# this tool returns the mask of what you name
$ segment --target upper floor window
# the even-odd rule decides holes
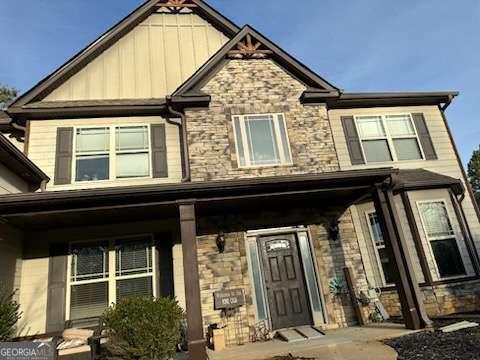
[[[240,167],[264,166],[286,164],[291,164],[291,155],[287,131],[283,114],[265,114],[263,115],[237,115],[233,117],[237,157]]]
[[[74,160],[75,181],[114,180],[112,179],[146,177],[150,176],[150,139],[148,126],[144,125],[140,126],[120,126],[89,128],[77,128],[75,134],[75,162]]]
[[[417,132],[410,114],[405,114],[401,115],[356,116],[355,121],[364,157],[367,162],[380,162],[410,160],[420,160],[424,158],[420,145]]]
[[[450,277],[454,276],[465,275],[465,267],[459,249],[456,238],[447,209],[445,201],[440,200],[434,201],[426,201],[418,202],[418,206],[424,231],[434,257],[437,272],[440,278]]]

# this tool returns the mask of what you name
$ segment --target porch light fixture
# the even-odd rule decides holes
[[[337,241],[339,238],[339,220],[337,219],[331,219],[327,226],[328,226],[328,233],[329,239],[333,241]]]
[[[225,249],[225,242],[226,244],[225,236],[223,232],[220,232],[217,236],[216,238],[216,242],[217,248],[220,254],[224,253]]]

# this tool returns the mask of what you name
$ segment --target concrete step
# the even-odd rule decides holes
[[[287,329],[277,330],[276,335],[278,336],[285,341],[291,343],[296,342],[303,341],[307,340],[307,338],[303,336],[298,332],[293,329],[295,328],[289,328],[291,329]]]
[[[324,334],[313,327],[311,326],[301,326],[294,329],[306,338],[309,339],[317,339],[325,336]]]

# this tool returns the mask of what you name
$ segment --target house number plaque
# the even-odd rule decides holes
[[[226,309],[231,309],[239,307],[245,304],[244,290],[240,288],[236,289],[230,289],[218,291],[214,292],[214,306],[215,310]]]

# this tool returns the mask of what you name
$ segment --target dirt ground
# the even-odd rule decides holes
[[[385,344],[390,346],[398,352],[398,360],[480,360],[480,326],[456,331],[448,333],[444,333],[438,330],[438,328],[447,325],[461,321],[461,319],[437,321],[434,322],[435,331],[426,331],[384,341]],[[465,320],[479,322],[471,319],[470,318]]]

